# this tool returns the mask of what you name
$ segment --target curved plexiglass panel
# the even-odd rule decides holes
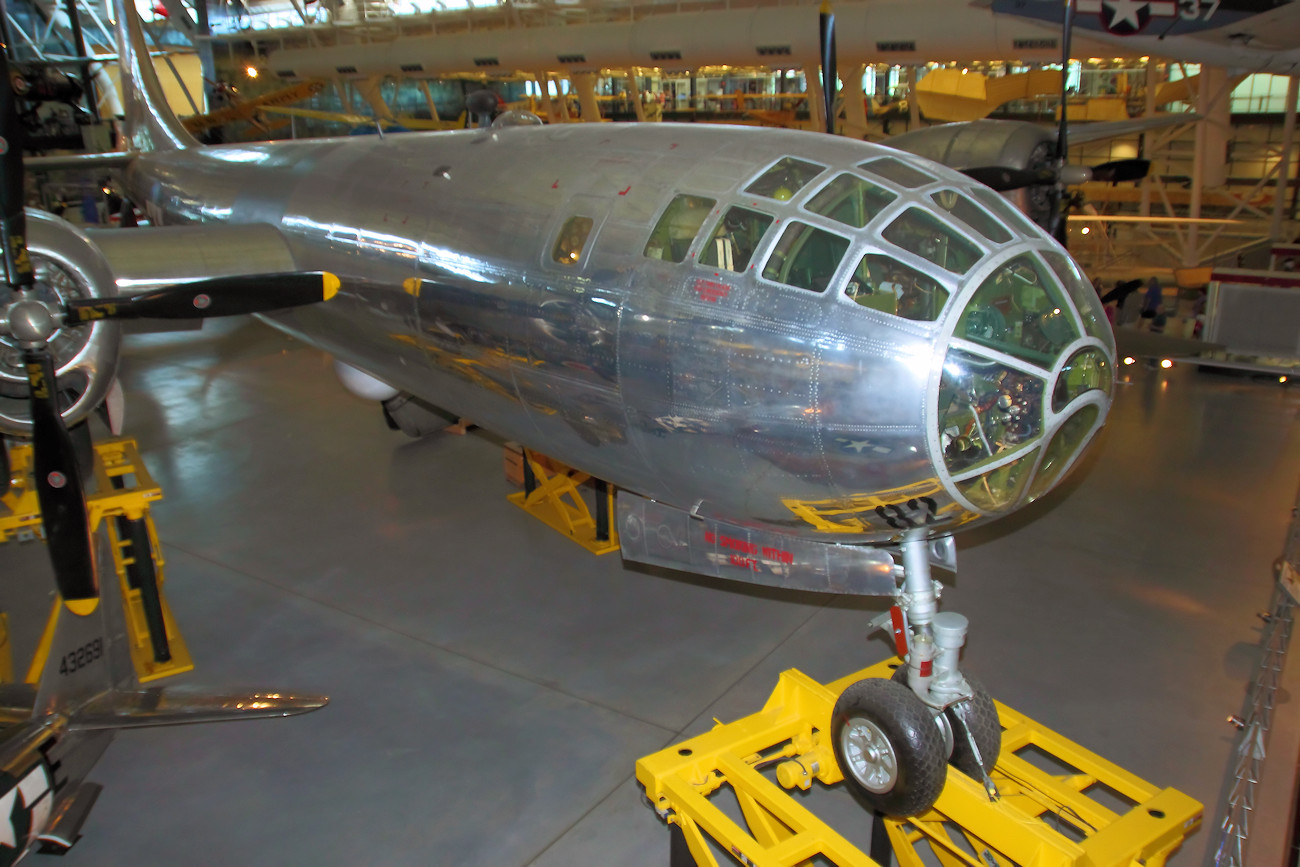
[[[1038,451],[1034,449],[1015,460],[997,467],[986,473],[957,483],[958,490],[976,507],[985,511],[997,511],[1012,505],[1016,502],[1029,479]]]
[[[1007,261],[983,282],[963,312],[955,332],[956,336],[1049,368],[1063,348],[1080,335],[1059,286],[1035,256],[1024,254]]]
[[[1108,398],[1111,394],[1113,375],[1110,364],[1104,353],[1094,348],[1088,348],[1075,353],[1066,364],[1058,378],[1053,392],[1052,407],[1054,412],[1060,412],[1077,396],[1093,390],[1102,390]]]
[[[899,247],[957,274],[965,274],[982,255],[980,249],[955,230],[920,208],[909,208],[889,225],[882,233],[885,238]]]
[[[1044,421],[1043,406],[1044,381],[1037,377],[961,350],[953,349],[946,356],[940,386],[938,408],[938,432],[945,462],[949,471],[955,475],[967,472],[994,459],[1033,444],[1041,435]]]
[[[713,199],[683,194],[675,197],[666,209],[652,232],[644,250],[644,255],[650,258],[661,259],[679,263],[684,260],[700,228],[716,203]]]
[[[1039,232],[1038,228],[1021,210],[1010,203],[1002,196],[990,188],[977,184],[972,191],[975,198],[986,207],[1002,222],[1023,235],[1034,237]]]
[[[744,190],[748,193],[787,202],[819,174],[823,171],[824,166],[791,157],[785,157],[777,162],[756,179]]]
[[[872,173],[909,189],[919,187],[934,181],[934,177],[895,158],[887,157],[858,165],[862,170]]]
[[[931,195],[931,199],[940,207],[951,214],[995,244],[1003,244],[1013,239],[1011,233],[988,213],[978,206],[968,198],[952,190],[941,190]]]
[[[1042,463],[1030,489],[1028,501],[1033,501],[1050,489],[1060,477],[1063,470],[1071,464],[1074,458],[1087,443],[1097,420],[1099,411],[1094,404],[1086,404],[1060,427],[1045,450]]]
[[[733,205],[718,222],[712,234],[700,253],[699,260],[701,264],[741,273],[747,268],[755,250],[774,218],[769,214]]]
[[[817,292],[825,291],[850,244],[848,239],[809,225],[797,222],[790,222],[772,252],[761,274],[765,279]]]
[[[1088,282],[1075,263],[1066,256],[1051,250],[1044,250],[1039,252],[1047,262],[1073,299],[1083,321],[1085,330],[1089,335],[1107,341],[1112,339],[1113,333],[1096,290]]]
[[[853,227],[860,229],[896,199],[897,195],[850,174],[845,173],[838,176],[812,198],[806,206],[808,210]]]
[[[866,254],[860,261],[846,287],[846,295],[862,306],[916,321],[936,321],[948,300],[949,292],[932,278],[888,256],[877,254]]]

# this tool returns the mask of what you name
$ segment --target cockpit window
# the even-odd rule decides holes
[[[567,266],[576,266],[579,262],[582,251],[593,226],[593,221],[590,217],[578,216],[573,216],[564,223],[552,252],[552,258],[555,262]]]
[[[1112,387],[1112,371],[1106,356],[1100,351],[1094,348],[1086,348],[1074,354],[1064,367],[1056,382],[1053,394],[1052,405],[1053,411],[1060,412],[1076,397],[1089,391],[1101,390],[1109,397]]]
[[[1064,302],[1061,290],[1046,267],[1031,255],[1026,254],[1011,259],[1000,267],[982,283],[963,312],[955,332],[956,336],[1049,368],[1063,348],[1080,335]]]
[[[770,215],[743,207],[732,206],[718,222],[698,258],[701,264],[736,272],[744,272],[748,267],[754,251],[774,218]]]
[[[787,226],[764,267],[762,276],[766,279],[817,292],[823,292],[836,271],[850,244],[848,239],[806,224],[792,221]]]
[[[665,210],[651,234],[644,251],[644,256],[680,263],[684,260],[696,235],[716,203],[714,199],[682,194],[675,197]]]
[[[972,192],[976,199],[995,214],[1003,223],[1016,230],[1021,234],[1032,236],[1039,234],[1036,225],[1019,209],[998,193],[982,185],[977,185]]]
[[[1062,424],[1044,452],[1040,467],[1029,492],[1027,501],[1031,502],[1046,493],[1060,477],[1062,473],[1080,453],[1096,426],[1099,410],[1096,405],[1087,404]]]
[[[1107,341],[1113,333],[1106,317],[1097,292],[1068,257],[1051,250],[1042,250],[1041,254],[1060,280],[1073,300],[1082,318],[1085,330],[1089,335]]]
[[[978,508],[987,511],[996,511],[1012,505],[1016,502],[1030,477],[1038,452],[1036,448],[1024,455],[978,476],[957,483],[958,490]]]
[[[889,225],[882,233],[885,238],[900,247],[957,274],[965,274],[981,256],[981,251],[957,231],[919,208],[910,208]]]
[[[895,158],[888,157],[861,164],[860,168],[907,188],[916,188],[935,181],[934,177],[911,166]]]
[[[888,256],[877,254],[867,254],[861,260],[846,286],[846,295],[862,306],[917,321],[936,321],[949,297],[948,291],[932,278]]]
[[[896,194],[869,183],[853,175],[845,173],[838,176],[828,184],[807,203],[808,210],[856,228],[862,228],[873,218],[897,198]]]
[[[824,166],[791,157],[784,157],[768,169],[746,188],[746,192],[756,195],[787,202],[814,178],[823,171]]]
[[[956,476],[1033,445],[1042,434],[1044,419],[1043,403],[1044,381],[1038,377],[997,362],[957,349],[951,349],[945,359],[939,393],[938,432],[945,462],[949,471]]]
[[[1012,239],[1011,233],[1001,224],[985,211],[968,198],[952,190],[941,190],[931,195],[931,199],[940,207],[951,214],[995,244],[1004,244]]]

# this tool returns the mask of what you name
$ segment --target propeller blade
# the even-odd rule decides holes
[[[129,298],[71,300],[65,306],[65,322],[82,323],[102,319],[121,320],[147,318],[170,319],[195,319],[265,312],[305,305],[330,299],[337,293],[340,283],[336,276],[327,272],[290,272],[213,278],[169,287]]]
[[[834,24],[834,17],[829,0],[823,0],[819,17],[820,55],[823,83],[824,108],[827,133],[834,134],[834,124],[835,120],[834,105],[838,78]]]
[[[1146,177],[1150,170],[1151,160],[1138,158],[1112,161],[1091,167],[1092,179],[1096,181],[1111,182],[1121,182],[1138,181]]]
[[[60,595],[66,601],[88,600],[98,598],[98,585],[83,487],[72,438],[64,424],[57,405],[54,368],[49,351],[43,347],[23,350],[24,361],[31,393],[31,410],[33,429],[33,473],[49,550]]]
[[[1005,192],[1030,186],[1055,183],[1055,172],[1021,169],[993,165],[989,166],[974,167],[961,170],[963,174],[990,187],[997,192]]]
[[[1065,163],[1068,151],[1068,73],[1071,50],[1071,35],[1076,5],[1075,0],[1065,0],[1063,15],[1062,34],[1062,43],[1060,116],[1055,154],[1056,167],[1059,173]],[[1068,232],[1062,209],[1063,192],[1062,185],[1058,182],[1049,195],[1051,203],[1050,232],[1058,242],[1065,246]]]
[[[6,281],[13,290],[18,291],[34,285],[34,270],[26,249],[26,225],[24,208],[23,131],[19,121],[6,52],[0,50],[0,237]]]

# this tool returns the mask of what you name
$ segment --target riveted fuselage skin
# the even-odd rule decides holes
[[[283,233],[298,267],[336,272],[344,288],[330,303],[267,317],[272,324],[399,388],[625,489],[720,520],[839,542],[883,542],[918,524],[943,532],[1016,507],[1020,499],[981,509],[953,484],[942,453],[947,444],[936,415],[945,358],[966,299],[1002,262],[1033,250],[1061,250],[1032,224],[1014,225],[1005,244],[977,239],[978,261],[960,275],[883,241],[881,230],[907,208],[926,208],[937,189],[970,193],[976,185],[954,172],[896,151],[836,137],[759,128],[656,124],[576,124],[174,150],[141,155],[127,176],[131,192],[158,223],[266,223]],[[918,189],[893,188],[897,198],[863,228],[850,227],[804,207],[834,177],[885,156],[922,168],[932,180]],[[863,255],[882,249],[944,287],[948,306],[932,321],[917,321],[859,305],[844,290]],[[824,229],[849,245],[820,292],[764,278],[764,266],[791,220]],[[731,271],[698,263],[711,229],[729,207],[739,205],[774,218],[746,269]],[[712,201],[710,213],[681,263],[647,256],[649,235],[671,202],[682,193]],[[802,189],[773,199],[745,191],[757,175],[790,155],[825,168]],[[1111,338],[1081,326],[1071,348],[1043,364],[1046,385],[1077,345],[1091,344],[1113,363]],[[577,262],[557,261],[561,233],[575,215],[591,222]],[[1085,398],[1098,406],[1088,439],[1104,419],[1109,395],[1096,391]],[[1043,436],[1065,417],[1048,414]],[[414,277],[423,281],[414,294],[402,285]]]

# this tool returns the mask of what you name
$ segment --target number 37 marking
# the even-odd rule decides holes
[[[1208,21],[1220,6],[1220,0],[1178,0],[1180,17],[1187,20],[1195,20],[1199,19]]]

